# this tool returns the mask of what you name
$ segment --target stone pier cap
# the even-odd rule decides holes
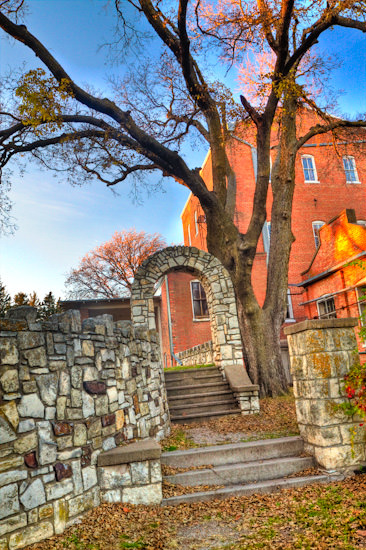
[[[354,327],[358,325],[358,318],[333,318],[331,319],[316,319],[306,320],[292,325],[284,328],[284,333],[286,336],[295,334],[307,330],[311,330],[333,328],[341,328]]]
[[[111,449],[98,455],[98,466],[110,466],[138,462],[142,462],[148,460],[159,459],[161,455],[161,446],[154,440],[144,440]]]
[[[256,391],[259,390],[259,386],[252,383],[248,375],[246,370],[243,365],[239,364],[235,364],[231,365],[225,366],[224,370],[226,378],[233,392],[240,392],[254,390]]]

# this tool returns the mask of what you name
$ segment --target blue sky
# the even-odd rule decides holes
[[[77,266],[79,260],[87,251],[109,239],[115,231],[132,227],[152,233],[159,232],[165,237],[168,243],[180,243],[183,239],[180,218],[180,214],[188,195],[187,189],[164,177],[164,192],[145,197],[143,206],[135,205],[129,195],[129,184],[117,186],[118,197],[100,183],[94,182],[82,187],[74,187],[55,179],[51,173],[31,165],[23,176],[14,173],[11,197],[15,204],[13,212],[19,228],[15,235],[1,238],[1,279],[10,294],[20,291],[29,292],[35,290],[41,298],[51,289],[57,297],[65,297],[64,281],[71,268]],[[81,84],[91,84],[97,88],[106,88],[107,76],[121,69],[106,65],[106,51],[97,47],[110,38],[113,27],[112,8],[105,10],[106,0],[31,0],[28,4],[31,10],[26,20],[29,30],[45,43],[74,79]],[[334,73],[332,82],[335,88],[345,90],[340,100],[341,111],[350,115],[366,111],[365,96],[366,68],[366,38],[351,30],[340,31],[336,30],[321,40],[320,45],[325,52],[339,51],[344,61],[343,67]],[[26,62],[28,68],[39,66],[33,54],[20,44],[9,40],[0,32],[0,69],[3,74],[10,68],[19,67],[22,62]],[[193,167],[201,164],[207,151],[201,150],[189,155]]]

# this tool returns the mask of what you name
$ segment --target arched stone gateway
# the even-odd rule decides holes
[[[156,329],[155,323],[153,297],[156,284],[161,277],[170,271],[181,270],[193,273],[201,282],[205,290],[210,317],[215,363],[222,369],[234,363],[243,364],[243,355],[234,290],[229,274],[217,258],[208,253],[193,247],[178,246],[170,247],[156,253],[143,262],[135,277],[131,295],[131,309],[132,319],[134,326],[148,324],[148,328],[152,330]]]

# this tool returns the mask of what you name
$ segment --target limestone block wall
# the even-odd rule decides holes
[[[227,365],[244,361],[234,290],[229,274],[217,258],[208,253],[193,247],[176,246],[167,248],[154,254],[143,262],[135,276],[131,294],[131,311],[134,324],[138,325],[147,321],[150,328],[155,328],[155,321],[153,299],[156,284],[162,276],[171,271],[183,270],[193,274],[200,280],[205,290],[210,318],[213,347],[213,356],[215,364],[222,370]]]
[[[209,364],[214,363],[214,353],[212,340],[193,347],[183,351],[176,354],[181,361],[183,365],[190,365]]]
[[[321,320],[308,320],[284,329],[288,339],[297,417],[300,431],[305,443],[305,449],[317,459],[318,463],[327,469],[340,469],[349,468],[363,463],[366,459],[365,436],[365,428],[359,425],[360,421],[356,418],[351,419],[338,409],[338,405],[346,400],[343,384],[343,380],[354,361],[358,361],[357,345],[354,327],[358,324],[356,319],[325,319]]]
[[[97,459],[99,454],[135,438],[161,438],[168,431],[169,417],[156,333],[141,325],[135,329],[128,321],[113,323],[110,315],[87,319],[81,325],[79,312],[73,311],[54,316],[48,322],[38,323],[34,308],[24,307],[8,311],[8,319],[0,320],[0,386],[1,392],[0,413],[0,546],[2,550],[19,548],[63,531],[69,522],[100,502],[100,488],[97,475]]]

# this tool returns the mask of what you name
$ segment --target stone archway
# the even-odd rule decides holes
[[[156,330],[153,304],[154,286],[162,276],[171,271],[182,270],[193,273],[202,283],[205,289],[210,317],[215,363],[222,369],[227,366],[244,362],[234,291],[229,274],[217,258],[208,253],[193,247],[178,246],[176,247],[168,247],[156,253],[143,262],[135,277],[131,294],[131,309],[132,321],[135,326],[147,324],[149,329]]]

